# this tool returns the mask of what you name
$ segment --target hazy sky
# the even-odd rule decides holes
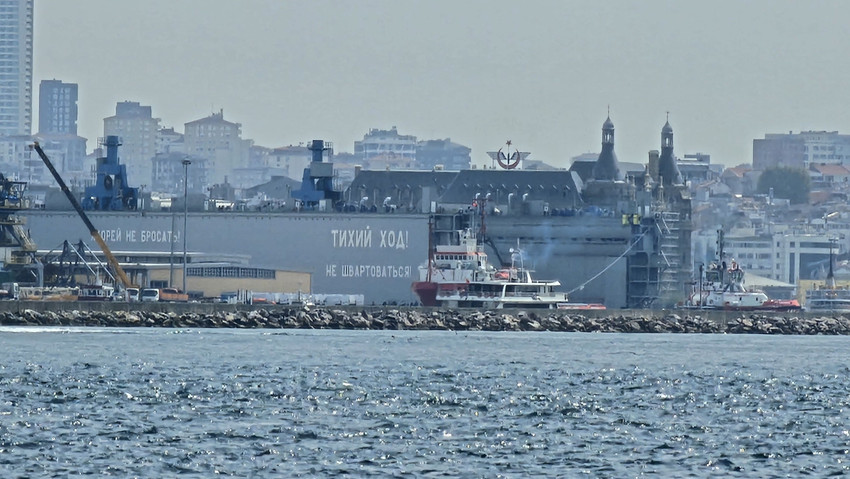
[[[490,164],[485,151],[499,149],[509,138],[534,159],[566,167],[571,156],[600,149],[601,129],[609,104],[616,129],[616,150],[620,161],[646,162],[647,152],[660,147],[660,131],[669,110],[678,156],[698,151],[711,154],[713,161],[730,165],[751,161],[752,140],[770,133],[805,130],[836,130],[850,134],[850,63],[848,59],[850,2],[745,1],[590,1],[440,0],[302,1],[264,0],[35,0],[34,110],[37,114],[37,83],[52,78],[79,84],[79,134],[89,139],[89,150],[103,133],[103,118],[114,114],[116,101],[129,100],[152,106],[154,115],[182,133],[183,124],[222,109],[227,120],[241,123],[244,137],[271,148],[320,138],[334,142],[337,151],[353,151],[353,144],[371,128],[391,128],[425,139],[447,138],[472,148],[473,163]]]

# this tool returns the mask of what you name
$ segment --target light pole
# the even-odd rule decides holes
[[[186,292],[186,279],[187,257],[187,222],[188,206],[187,197],[188,175],[188,167],[192,162],[187,158],[182,161],[184,168],[184,214],[183,237],[183,257],[182,280],[182,289],[185,294]]]
[[[169,287],[174,288],[174,260],[175,240],[176,242],[175,234],[176,212],[174,206],[174,204],[176,197],[172,194],[170,207],[171,211],[171,221],[170,244],[169,269]]]

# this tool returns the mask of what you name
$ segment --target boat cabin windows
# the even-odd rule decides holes
[[[470,255],[460,254],[439,254],[435,255],[435,260],[446,261],[455,261],[474,260],[474,256]]]

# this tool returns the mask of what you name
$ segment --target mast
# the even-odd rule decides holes
[[[434,265],[434,248],[433,244],[434,224],[435,218],[432,214],[429,218],[428,227],[429,228],[428,235],[428,266],[426,280],[429,284],[432,280],[432,272]]]
[[[828,288],[834,290],[836,287],[834,276],[833,265],[834,258],[833,257],[833,248],[838,239],[834,238],[830,238],[829,241],[830,242],[829,249],[829,267],[826,284]]]

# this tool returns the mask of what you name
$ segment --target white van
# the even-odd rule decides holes
[[[141,297],[141,302],[158,302],[160,299],[160,293],[159,289],[153,288],[147,288],[142,290]]]
[[[126,291],[126,298],[128,302],[139,302],[140,300],[140,292],[139,288],[127,288]]]

